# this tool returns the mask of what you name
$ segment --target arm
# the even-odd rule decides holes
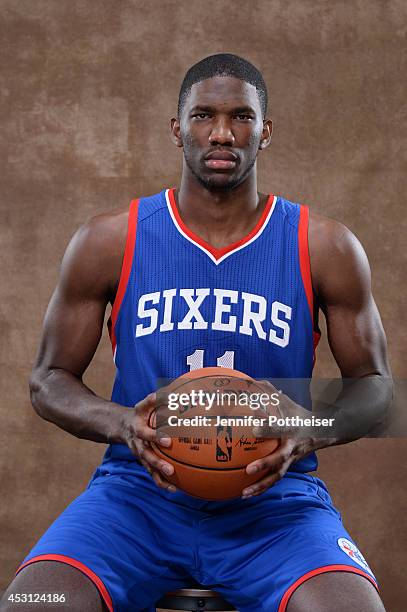
[[[390,376],[386,339],[379,313],[372,295],[370,266],[362,246],[355,236],[344,226],[338,222],[315,215],[310,215],[309,242],[313,287],[318,303],[326,318],[329,344],[334,357],[340,369],[343,378],[358,378],[371,375]]]
[[[98,216],[78,230],[69,245],[62,262],[60,278],[47,310],[39,352],[30,380],[31,397],[34,408],[41,417],[78,437],[104,443],[125,443],[137,455],[148,470],[162,469],[167,465],[147,449],[144,442],[156,440],[156,432],[147,426],[147,417],[154,403],[154,396],[149,396],[132,410],[96,396],[83,382],[82,377],[93,357],[101,337],[105,311],[108,302],[113,303],[119,279],[127,229],[127,212]],[[163,483],[159,474],[155,471],[155,480],[161,487]]]
[[[309,236],[313,288],[320,307],[326,318],[329,346],[342,375],[344,387],[334,406],[321,411],[326,418],[335,417],[335,435],[324,441],[323,446],[339,444],[357,439],[368,434],[370,430],[384,421],[387,409],[392,399],[392,382],[387,353],[387,343],[379,313],[372,294],[370,266],[362,246],[353,234],[344,226],[338,222],[311,214]]]
[[[107,233],[107,226],[114,225],[101,218],[97,218],[78,230],[69,245],[63,259],[59,281],[46,312],[39,352],[30,381],[32,404],[40,416],[80,438],[87,438],[97,442],[121,442],[121,420],[126,410],[96,396],[81,380],[95,352],[101,336],[106,306],[114,290],[114,278],[119,279],[120,269],[118,253],[114,253],[115,240],[109,240],[107,247],[103,248],[103,239]],[[120,237],[116,229],[116,238]],[[122,250],[124,245],[121,239]]]
[[[278,450],[264,459],[249,464],[247,470],[249,474],[266,467],[270,469],[270,474],[244,492],[244,497],[258,495],[282,477],[292,463],[309,453],[320,448],[352,441],[365,435],[374,427],[383,422],[392,397],[392,380],[388,361],[386,340],[380,317],[372,295],[370,269],[366,255],[360,243],[348,229],[338,222],[315,215],[310,215],[309,240],[313,288],[319,306],[326,317],[329,345],[344,380],[344,388],[334,405],[323,410],[317,415],[326,418],[335,418],[334,434],[324,437],[313,434],[284,438]],[[289,400],[282,410],[290,415],[299,414],[304,417],[305,411]]]

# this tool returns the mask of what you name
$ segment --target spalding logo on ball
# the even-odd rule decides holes
[[[158,393],[158,402],[150,416],[149,424],[172,438],[171,447],[165,448],[152,443],[154,452],[174,466],[174,473],[166,478],[181,490],[193,496],[210,500],[222,500],[241,496],[243,489],[266,475],[267,469],[250,476],[245,471],[248,464],[275,451],[280,441],[272,438],[255,438],[252,427],[257,424],[255,420],[276,412],[272,405],[265,407],[257,403],[254,411],[251,398],[265,395],[267,391],[262,385],[242,372],[220,367],[212,367],[194,370],[179,377]],[[174,407],[174,398],[179,398],[179,403]]]

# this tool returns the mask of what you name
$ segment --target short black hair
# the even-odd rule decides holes
[[[268,97],[267,88],[262,75],[256,67],[245,59],[233,54],[221,53],[206,57],[195,64],[187,71],[180,88],[178,103],[178,117],[180,117],[182,111],[186,100],[194,84],[213,77],[220,76],[234,77],[251,84],[256,87],[257,93],[259,98],[263,119],[267,113]]]

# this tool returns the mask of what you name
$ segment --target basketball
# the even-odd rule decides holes
[[[223,500],[241,496],[242,489],[262,478],[267,470],[249,476],[245,471],[248,464],[273,452],[279,446],[279,440],[271,438],[255,438],[252,427],[264,424],[268,415],[273,413],[273,405],[263,406],[269,396],[264,386],[242,372],[221,367],[210,367],[191,371],[176,379],[158,393],[158,402],[151,414],[149,424],[172,438],[172,446],[166,449],[152,442],[153,450],[158,456],[174,464],[174,474],[166,477],[175,486],[193,496],[210,500]]]

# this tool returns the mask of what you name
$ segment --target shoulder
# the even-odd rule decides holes
[[[67,247],[61,266],[61,281],[69,287],[70,292],[77,290],[81,292],[91,290],[98,294],[104,294],[111,298],[114,294],[116,288],[119,281],[126,240],[129,215],[129,207],[127,207],[98,215],[91,218],[78,228]]]
[[[358,240],[356,238],[349,228],[342,223],[333,219],[316,213],[310,210],[309,217],[309,241],[310,249],[317,250],[323,250],[325,253],[331,250],[334,250],[340,246],[350,245]]]
[[[67,252],[68,255],[74,255],[84,263],[89,262],[98,267],[106,266],[118,259],[122,260],[126,241],[129,213],[129,206],[124,209],[120,209],[95,216],[91,218],[80,227],[74,235],[68,247]]]
[[[127,231],[129,215],[129,206],[125,208],[119,209],[101,214],[90,218],[83,225],[79,227],[73,238],[76,247],[82,249],[90,255],[94,253],[105,258],[119,253],[123,254]]]
[[[335,255],[341,259],[349,257],[361,255],[364,251],[360,242],[353,232],[341,222],[310,211],[309,220],[309,244],[310,252],[315,256],[328,256]]]
[[[347,284],[361,288],[370,286],[370,268],[366,254],[359,240],[349,228],[340,222],[310,211],[309,224],[309,248],[313,286],[316,293],[320,294],[324,292],[324,288],[337,284],[343,287]]]

